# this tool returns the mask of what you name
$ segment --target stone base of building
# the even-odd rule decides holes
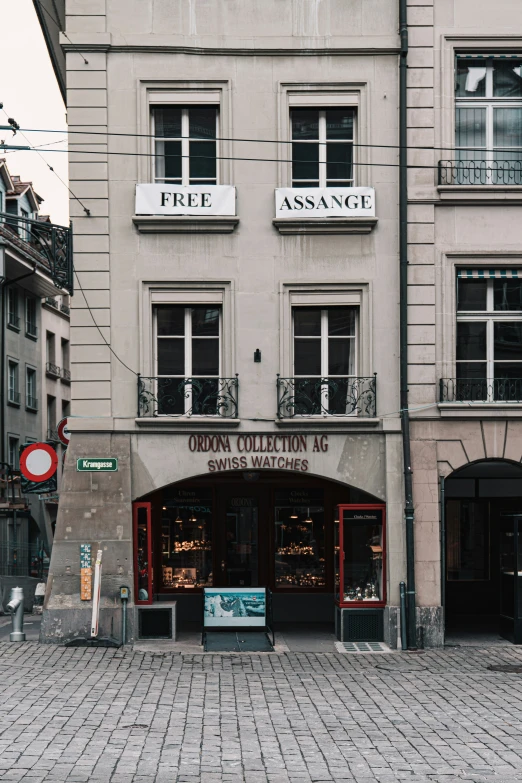
[[[442,606],[434,606],[430,607],[416,607],[417,633],[417,645],[419,649],[426,648],[435,648],[444,646],[444,614]]]
[[[48,608],[43,611],[39,642],[43,643],[63,645],[82,638],[91,639],[92,604],[85,607],[80,606],[58,607]],[[105,607],[100,609],[98,639],[109,638],[121,644],[122,638],[122,611],[121,607]],[[128,606],[127,615],[127,622],[126,643],[133,643],[135,639],[135,619],[134,604]]]

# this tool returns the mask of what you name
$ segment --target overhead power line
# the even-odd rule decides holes
[[[218,160],[252,162],[297,163],[305,163],[309,164],[311,160],[298,159],[262,158],[231,156],[218,156],[163,154],[159,157],[154,153],[106,151],[77,150],[78,153],[89,155],[104,155],[138,157],[153,157],[184,159]],[[360,162],[354,161],[348,162],[336,161],[336,165],[363,167],[400,167],[401,163],[380,163]],[[438,165],[408,164],[405,168],[412,169],[437,169]],[[62,150],[50,149],[46,152],[53,153],[68,153],[71,151],[64,149]],[[30,147],[28,151],[34,151],[38,153],[38,149]],[[87,208],[83,207],[85,211],[90,213]],[[510,164],[518,161],[509,161]],[[522,156],[521,161],[522,166]]]
[[[39,156],[48,168],[59,180],[67,189],[70,195],[79,203],[87,217],[90,217],[91,213],[90,211],[73,192],[69,186],[60,176],[50,164],[48,163],[40,152],[38,148],[33,146],[29,151],[35,151]],[[13,132],[18,131],[23,138],[30,144],[31,143],[23,131],[16,122],[16,131],[13,125]],[[8,115],[2,103],[2,110],[8,119],[9,123],[12,125],[14,121]],[[49,153],[56,150],[48,150]]]
[[[40,0],[36,0],[38,7],[55,23],[59,30],[70,43],[74,46],[74,44],[68,36],[63,29],[62,24],[41,4]],[[84,61],[85,64],[88,64],[88,61],[81,52],[78,52]]]
[[[172,140],[177,141],[187,137],[159,137],[152,134],[129,133],[108,131],[97,131],[62,129],[46,129],[24,128],[25,133],[59,133],[87,135],[92,136],[140,138],[168,142]],[[225,141],[241,143],[274,144],[282,144],[286,145],[311,143],[323,146],[329,145],[329,141],[291,139],[287,140],[232,137],[219,136],[215,138],[201,138],[196,141]],[[454,146],[407,145],[408,150],[453,152],[462,148]],[[354,147],[374,149],[383,149],[400,150],[400,145],[370,144],[342,140]],[[464,150],[485,152],[484,147],[471,147],[465,146]],[[506,148],[508,152],[513,150]]]

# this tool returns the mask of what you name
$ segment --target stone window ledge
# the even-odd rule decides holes
[[[461,402],[459,403],[439,403],[438,406],[441,416],[449,418],[461,417],[470,418],[505,418],[522,417],[522,403],[499,403]]]
[[[370,233],[378,222],[378,218],[374,217],[308,218],[274,218],[272,222],[280,234],[292,235],[301,234],[366,234]]]
[[[133,215],[132,220],[140,233],[232,233],[235,229],[239,222],[239,218],[235,216],[178,216],[150,215]]]
[[[522,204],[522,185],[439,185],[437,188],[441,202],[448,203],[448,205],[472,205],[479,204],[484,205],[500,203],[518,205]]]
[[[157,417],[143,417],[135,418],[135,423],[139,428],[144,427],[159,429],[184,429],[188,430],[199,429],[212,429],[235,428],[239,426],[242,421],[238,418],[214,417],[182,417],[178,418],[166,416],[159,416]]]
[[[374,428],[378,426],[380,422],[380,418],[360,417],[351,416],[341,417],[302,417],[297,416],[289,418],[276,419],[275,424],[280,427],[293,429],[318,428],[338,429],[357,428]]]

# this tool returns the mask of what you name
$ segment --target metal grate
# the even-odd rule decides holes
[[[391,652],[389,647],[383,643],[379,642],[335,642],[335,646],[338,653],[387,653]]]

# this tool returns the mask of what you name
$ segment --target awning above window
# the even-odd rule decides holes
[[[511,59],[518,60],[522,59],[522,53],[473,53],[465,54],[458,54],[456,55],[458,59],[471,59],[475,60],[480,59],[480,60],[495,59],[509,60]]]
[[[509,278],[522,279],[522,269],[488,269],[482,268],[480,269],[459,269],[457,272],[457,278],[470,278],[468,279],[477,278],[485,279],[498,278]]]

